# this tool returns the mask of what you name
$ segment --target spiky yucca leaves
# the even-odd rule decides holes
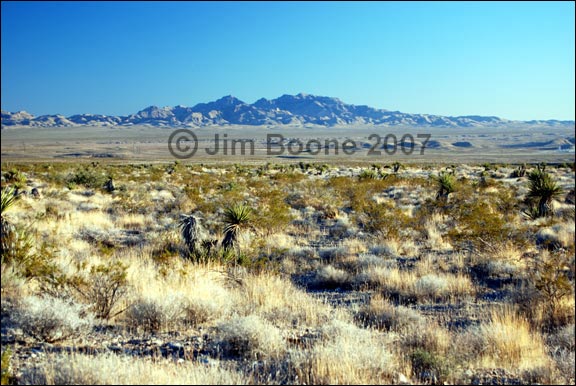
[[[222,243],[223,250],[229,250],[237,246],[238,238],[240,232],[247,227],[251,220],[252,214],[251,208],[242,204],[237,204],[230,207],[226,208],[224,221],[226,225],[224,231],[224,237]]]
[[[375,170],[369,169],[365,170],[364,170],[358,175],[358,179],[361,180],[374,179],[378,179],[380,176],[380,172]]]
[[[190,254],[195,255],[201,252],[202,244],[205,237],[204,232],[200,224],[196,218],[192,215],[182,215],[180,221],[180,225],[181,233],[185,243],[189,250]]]
[[[0,251],[3,262],[5,256],[14,246],[16,238],[16,232],[14,226],[6,219],[5,214],[8,209],[12,207],[17,198],[14,187],[7,187],[1,191],[1,201],[0,208],[1,212],[0,217],[0,233],[1,249]]]
[[[524,163],[513,171],[510,176],[510,178],[520,178],[525,176],[526,172],[526,164]]]
[[[529,188],[528,197],[538,200],[538,209],[537,213],[538,217],[543,217],[548,216],[552,213],[551,204],[553,198],[561,194],[562,190],[560,186],[555,182],[549,174],[544,171],[546,167],[538,167],[538,169],[534,170],[528,174],[529,184]]]
[[[454,175],[451,173],[446,172],[442,171],[444,172],[440,172],[438,176],[432,177],[437,183],[438,191],[436,197],[437,200],[447,201],[450,194],[454,192],[456,187],[456,181]]]

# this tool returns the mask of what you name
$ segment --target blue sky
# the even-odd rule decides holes
[[[575,119],[575,2],[141,2],[39,2],[1,1],[1,107],[9,111],[25,110],[35,115],[90,113],[127,116],[149,106],[193,105],[231,95],[251,104],[261,97],[272,98],[301,92],[340,98],[343,102],[405,112],[445,115],[494,115],[510,119]]]

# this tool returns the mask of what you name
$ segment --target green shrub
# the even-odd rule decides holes
[[[11,366],[12,356],[12,351],[8,348],[3,348],[1,355],[1,369],[0,384],[3,385],[15,384]]]
[[[542,253],[532,259],[532,267],[529,278],[540,295],[542,303],[545,309],[546,321],[545,320],[546,327],[553,327],[566,324],[566,323],[574,322],[572,314],[572,320],[566,320],[566,315],[563,315],[561,305],[563,299],[574,293],[574,284],[570,277],[570,266],[572,263],[567,253],[557,252],[555,253]]]
[[[87,303],[91,304],[91,308],[97,318],[105,319],[107,320],[115,316],[124,311],[124,309],[117,310],[119,303],[126,295],[128,290],[127,271],[127,266],[118,261],[113,261],[107,264],[101,264],[90,267],[89,277],[76,287]]]
[[[277,189],[267,190],[258,192],[259,202],[260,200],[258,209],[259,217],[258,221],[254,225],[259,231],[267,235],[284,230],[291,222],[293,218],[290,212],[290,208],[286,201],[286,195],[281,191]]]
[[[2,264],[13,269],[21,277],[27,280],[37,279],[41,280],[54,273],[57,269],[54,263],[54,255],[55,251],[53,246],[46,242],[42,242],[39,246],[35,246],[35,242],[27,228],[16,227],[10,234],[10,239],[6,241],[8,248],[2,250]]]
[[[379,204],[373,200],[368,200],[361,203],[361,207],[355,217],[358,226],[370,234],[381,236],[386,239],[395,238],[400,240],[403,236],[402,232],[409,230],[408,225],[411,224],[411,219],[400,209],[390,204],[383,203]]]
[[[447,233],[451,240],[453,245],[459,245],[463,248],[473,248],[477,251],[481,251],[492,250],[508,240],[511,240],[517,244],[523,245],[526,241],[526,237],[523,232],[523,228],[516,227],[507,221],[504,215],[495,208],[495,203],[486,199],[477,199],[479,200],[458,202],[454,204],[450,212],[454,220],[454,224]]]
[[[102,188],[109,178],[104,174],[94,169],[83,168],[70,175],[66,178],[66,186],[73,189],[77,186],[82,186],[89,189],[97,189]]]
[[[449,374],[449,367],[446,360],[443,357],[422,349],[416,349],[410,356],[413,373],[422,381],[433,384],[444,384]]]

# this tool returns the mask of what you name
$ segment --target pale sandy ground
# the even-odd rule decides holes
[[[513,127],[509,128],[452,128],[368,127],[313,127],[232,126],[226,127],[190,128],[199,140],[198,149],[193,157],[182,159],[183,162],[252,162],[258,161],[285,162],[303,161],[340,162],[344,160],[356,162],[440,162],[453,163],[476,162],[503,162],[507,163],[538,162],[558,163],[574,161],[574,129]],[[4,161],[42,160],[65,161],[89,158],[123,162],[130,161],[168,161],[177,159],[168,151],[168,138],[177,129],[142,126],[128,127],[4,128],[1,132],[1,156]],[[266,144],[267,134],[278,134],[287,139],[299,139],[305,147],[301,153],[295,146],[291,155],[286,148],[283,155],[270,155]],[[310,140],[318,140],[322,145],[327,141],[337,140],[340,145],[348,139],[358,146],[352,155],[343,154],[341,147],[337,155],[333,148],[323,148],[318,155],[312,155],[304,150]],[[380,155],[368,155],[369,149],[379,141],[374,134],[379,136],[382,144],[386,136],[390,135],[388,144],[392,146],[395,136],[398,142],[395,154],[388,154],[379,146],[374,149],[380,151]],[[237,154],[232,154],[232,140],[249,140],[254,142],[254,154],[247,150],[244,155],[240,155],[240,147],[236,144]],[[213,149],[215,133],[219,135],[220,148],[216,155],[209,155],[206,149]],[[411,138],[405,134],[414,136],[414,150],[400,145],[403,136],[408,144]],[[419,134],[429,134],[430,138],[422,153],[423,138],[418,138]],[[228,142],[228,151],[222,149],[225,138]],[[316,149],[316,143],[310,143],[312,150]]]

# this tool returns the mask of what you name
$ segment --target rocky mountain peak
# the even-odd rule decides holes
[[[252,104],[248,104],[231,95],[224,96],[218,100],[189,107],[178,105],[174,107],[160,107],[151,105],[136,113],[126,116],[112,116],[88,114],[78,114],[67,118],[60,115],[45,115],[37,117],[24,111],[20,111],[12,113],[2,110],[1,121],[2,127],[19,126],[43,126],[41,127],[80,125],[124,125],[183,126],[211,126],[235,124],[242,125],[305,125],[314,124],[322,126],[347,125],[368,125],[430,127],[496,127],[509,125],[512,121],[492,116],[471,116],[450,117],[425,114],[410,114],[373,108],[368,106],[346,104],[337,98],[307,94],[302,92],[296,95],[285,94],[275,99],[260,98]],[[574,121],[541,120],[526,122],[515,122],[530,125],[574,128]]]

